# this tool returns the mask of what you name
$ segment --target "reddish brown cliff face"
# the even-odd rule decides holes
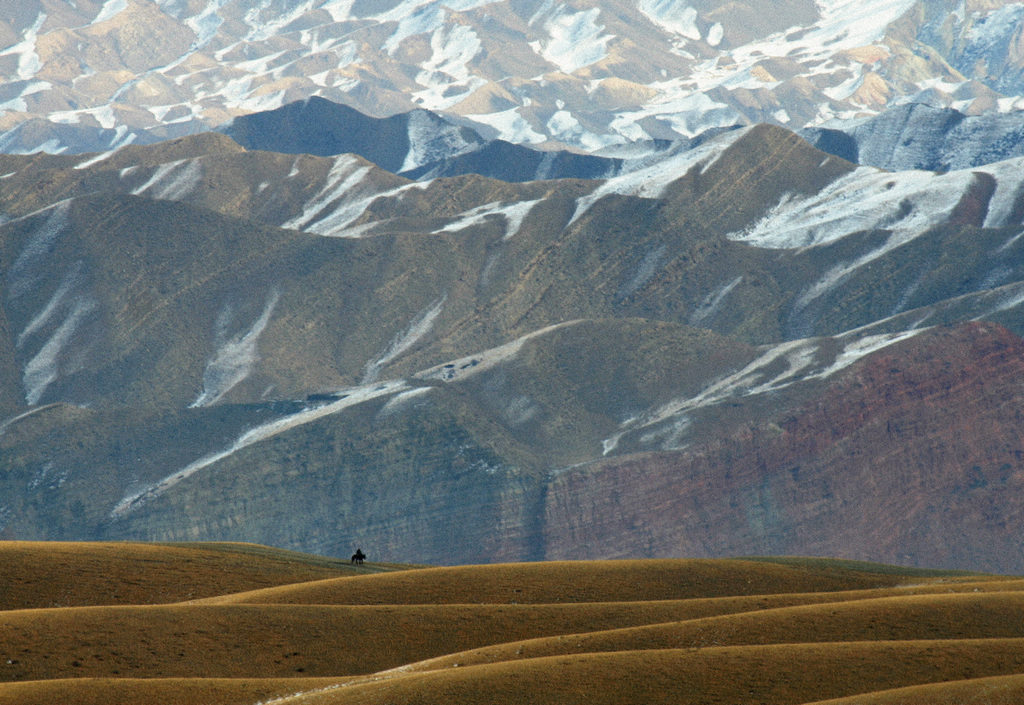
[[[550,486],[546,505],[545,540],[549,559],[564,556],[803,554],[835,556],[938,567],[954,566],[996,571],[1024,571],[1021,531],[1024,521],[1024,341],[996,324],[973,323],[928,331],[870,356],[838,375],[813,401],[779,409],[774,426],[738,429],[682,451],[611,459],[559,476]]]

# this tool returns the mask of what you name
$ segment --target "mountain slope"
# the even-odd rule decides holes
[[[1016,48],[1024,15],[1017,3],[940,0],[902,0],[852,4],[838,1],[652,2],[496,2],[413,0],[383,3],[320,0],[289,4],[228,0],[211,4],[145,0],[113,0],[69,5],[43,0],[22,3],[0,21],[0,68],[9,79],[0,93],[0,150],[85,152],[182,136],[226,124],[235,118],[319,96],[381,118],[420,109],[460,116],[480,134],[518,144],[549,144],[587,151],[654,139],[691,137],[712,128],[771,121],[794,129],[862,118],[911,101],[978,114],[1020,110],[1022,68]]]
[[[511,183],[470,174],[415,183],[352,155],[321,157],[246,150],[223,134],[208,134],[88,156],[5,156],[0,229],[5,337],[2,342],[3,531],[10,537],[252,540],[346,556],[359,544],[390,560],[449,563],[613,555],[803,553],[1005,571],[1020,569],[1009,530],[1022,510],[1013,493],[1020,461],[1012,423],[1021,298],[1021,173],[1017,159],[950,173],[879,171],[829,156],[783,128],[764,125],[725,132],[625,165],[614,177]],[[935,517],[948,514],[964,525],[954,538]],[[975,440],[966,451],[953,447],[949,427]],[[866,418],[850,411],[851,399],[878,415]],[[884,429],[876,419],[899,421],[899,433]],[[889,378],[888,368],[914,372]]]
[[[711,548],[731,554],[755,553],[824,555],[831,550],[853,557],[876,551],[908,564],[919,563],[924,553],[937,565],[999,566],[1006,558],[1005,547],[969,538],[977,533],[991,537],[1020,520],[1011,500],[1021,480],[1017,457],[1016,380],[1020,340],[1000,328],[980,325],[926,332],[869,357],[829,379],[828,388],[803,405],[789,407],[784,400],[799,392],[800,384],[765,391],[763,400],[753,395],[724,409],[681,400],[668,408],[680,410],[636,427],[630,434],[695,439],[680,451],[609,459],[560,475],[548,490],[549,557],[580,556],[582,535],[592,555],[628,555],[633,551],[698,555]],[[732,437],[704,440],[711,430],[731,421],[736,424]],[[967,438],[971,448],[987,448],[980,456],[962,445]]]
[[[453,157],[478,147],[484,140],[469,128],[461,128],[425,109],[381,119],[371,118],[349,107],[312,96],[308,101],[292,103],[276,110],[240,116],[222,130],[245,148],[285,153],[329,156],[347,153],[357,153],[386,170],[397,173],[417,168],[442,158]]]
[[[981,166],[1021,156],[1024,151],[1024,128],[1018,116],[1011,114],[966,115],[954,109],[941,109],[917,102],[892,108],[872,118],[845,129],[811,128],[800,131],[803,136],[820,148],[850,161],[890,170],[905,170],[916,169],[946,171]]]

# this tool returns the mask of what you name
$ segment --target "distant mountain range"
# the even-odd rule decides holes
[[[358,154],[384,169],[411,178],[430,178],[473,173],[514,182],[561,178],[599,178],[616,174],[622,165],[623,159],[581,154],[568,151],[540,151],[501,140],[487,140],[470,127],[456,124],[433,112],[418,110],[383,118],[370,117],[344,105],[313,97],[274,110],[238,117],[220,130],[246,148],[296,154],[332,156],[348,153]],[[641,154],[655,153],[673,144],[652,142],[642,148]],[[691,140],[685,140],[683,148],[690,146]]]
[[[452,115],[488,139],[589,153],[656,140],[688,139],[715,128],[771,122],[793,129],[842,127],[911,102],[975,115],[1014,113],[1024,107],[1024,60],[1019,49],[1024,7],[1008,0],[872,0],[865,2],[786,0],[703,0],[501,1],[453,0],[306,0],[296,3],[219,0],[209,3],[174,0],[28,0],[8,6],[0,23],[0,151],[89,152],[195,134],[227,124],[235,118],[319,96],[381,118],[421,109]]]
[[[821,149],[854,162],[891,170],[920,169],[934,171],[947,171],[975,167],[1024,156],[1024,120],[1019,114],[1001,114],[967,115],[950,108],[935,108],[922,104],[907,104],[889,110],[864,121],[841,129],[806,128],[799,133]]]
[[[220,130],[248,149],[326,156],[355,153],[387,170],[416,180],[471,173],[514,182],[563,178],[605,178],[698,146],[701,142],[739,126],[711,129],[691,139],[655,140],[633,145],[620,157],[581,154],[569,151],[543,151],[497,139],[489,141],[473,130],[429,111],[419,110],[383,118],[373,118],[340,104],[313,97],[274,110],[238,117]],[[843,128],[804,128],[798,133],[819,149],[854,163],[887,169],[945,171],[975,167],[1024,156],[1024,119],[1015,114],[990,114],[971,117],[950,108],[934,108],[921,104],[906,104]]]
[[[824,153],[790,130],[769,124],[728,130],[617,163],[610,177],[506,181],[471,173],[412,181],[369,161],[446,169],[495,145],[433,115],[331,121],[333,106],[314,101],[235,123],[226,131],[251,144],[310,151],[314,136],[326,156],[245,148],[226,134],[211,133],[84,155],[0,155],[0,459],[0,531],[6,538],[244,539],[343,556],[354,542],[386,560],[457,562],[635,555],[823,554],[910,564],[1016,572],[1024,570],[1016,530],[1024,512],[1020,425],[1024,279],[1024,172],[1021,157],[946,173],[879,170]],[[416,120],[432,127],[410,140]],[[320,114],[320,132],[305,120]]]
[[[295,2],[140,0],[30,0],[0,12],[0,390],[0,538],[244,540],[346,557],[359,544],[381,560],[443,563],[623,556],[825,555],[930,567],[1023,572],[1018,530],[1024,520],[1021,368],[1024,357],[1024,4],[998,0],[648,1],[307,0]]]

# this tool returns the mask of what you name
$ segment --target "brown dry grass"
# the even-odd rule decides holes
[[[319,676],[364,674],[499,642],[685,619],[686,603],[658,602],[654,603],[591,603],[575,605],[416,605],[341,606],[299,605],[189,605],[93,607],[0,612],[0,681],[115,675],[137,677],[283,677],[291,675]]]
[[[908,687],[805,704],[808,705],[1019,705],[1024,702],[1024,675],[1012,675],[972,679]]]
[[[0,565],[4,566],[0,588],[0,609],[107,604],[143,604],[168,603],[277,585],[369,572],[373,567],[353,568],[346,562],[248,544],[215,543],[183,545],[168,545],[133,543],[100,543],[0,541]]]
[[[440,670],[454,665],[467,666],[563,655],[655,649],[856,641],[935,640],[994,638],[1024,638],[1024,592],[995,592],[893,597],[770,609],[675,622],[505,643],[441,657],[405,667],[407,671]]]
[[[833,644],[803,644],[632,651],[552,657],[395,676],[348,686],[286,701],[291,705],[399,705],[429,703],[452,705],[488,703],[529,703],[533,705],[621,705],[625,704],[720,705],[797,705],[818,699],[856,694],[933,681],[1024,672],[1024,640],[960,640],[911,642],[860,642]]]
[[[602,602],[664,600],[744,595],[758,595],[885,588],[915,582],[966,580],[970,579],[902,574],[864,564],[842,569],[816,561],[787,563],[745,560],[690,560],[678,559],[557,562],[435,568],[342,580],[326,580],[302,585],[284,586],[211,600],[215,602],[334,604],[400,604],[515,603]]]
[[[800,704],[858,694],[869,705],[936,702],[962,694],[994,693],[992,703],[1017,702],[1024,679],[990,679],[1024,672],[1024,579],[932,573],[820,559],[608,561],[432,568],[360,575],[344,563],[249,545],[29,544],[0,544],[5,582],[0,583],[0,619],[0,705],[36,703],[107,704],[254,705],[258,702],[385,704],[460,703],[659,703]],[[26,609],[56,603],[80,606]]]
[[[300,692],[307,691],[338,683],[338,679],[304,679],[298,678],[276,679],[142,679],[120,678],[84,678],[16,683],[0,683],[0,705],[59,705],[65,703],[80,705],[201,705],[247,705]]]

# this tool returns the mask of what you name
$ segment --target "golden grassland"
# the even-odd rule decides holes
[[[4,567],[0,584],[0,609],[77,606],[100,604],[146,604],[167,603],[343,575],[375,571],[370,566],[352,567],[348,562],[248,544],[224,543],[180,544],[100,543],[0,541],[0,566]]]
[[[0,705],[146,703],[193,705],[498,703],[854,705],[1024,703],[1024,580],[1010,577],[946,573],[825,559],[651,560],[562,562],[433,568],[374,564],[354,567],[345,562],[246,544],[99,544],[0,542]]]

